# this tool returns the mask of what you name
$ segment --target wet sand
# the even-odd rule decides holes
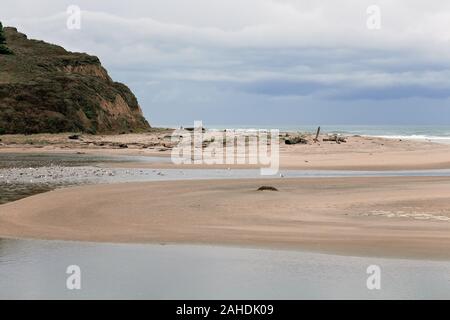
[[[11,237],[111,242],[215,244],[297,249],[352,255],[407,257],[434,259],[450,259],[450,177],[347,177],[343,178],[320,178],[260,179],[139,182],[77,187],[52,191],[0,206],[0,237]],[[280,144],[280,169],[319,170],[403,170],[450,169],[450,145],[427,142],[350,136],[346,143],[324,142],[293,145]],[[105,168],[162,169],[213,169],[217,168],[248,169],[260,167],[247,165],[174,165],[168,161],[171,154],[170,129],[152,133],[109,136],[83,136],[78,140],[69,140],[66,135],[2,136],[0,152],[37,152],[50,155],[59,153],[113,156],[117,155],[155,157],[151,162],[133,161],[106,163]],[[278,187],[278,192],[258,192],[256,188],[268,184]],[[21,177],[29,178],[25,172]]]
[[[425,141],[404,140],[369,137],[349,136],[346,143],[324,142],[312,143],[310,135],[308,144],[286,145],[281,141],[280,148],[280,168],[294,170],[388,170],[450,169],[450,144],[441,144]],[[162,161],[152,161],[151,163],[133,162],[112,163],[111,167],[130,168],[155,168],[159,169],[178,168],[236,168],[260,168],[259,165],[192,165],[176,165],[167,161],[171,154],[174,144],[170,140],[170,131],[141,134],[132,134],[109,136],[87,136],[78,140],[68,140],[67,134],[49,135],[14,136],[2,136],[2,145],[0,145],[0,153],[5,152],[24,153],[37,152],[46,154],[65,153],[81,153],[85,154],[109,156],[125,155],[129,156],[160,157]],[[126,144],[126,148],[118,147]]]
[[[56,190],[0,206],[0,237],[9,237],[112,242],[213,244],[308,250],[349,255],[435,259],[450,259],[450,177],[383,177],[379,178],[335,178],[250,180],[174,181],[131,183],[78,187]],[[280,191],[256,191],[261,185],[275,186]]]

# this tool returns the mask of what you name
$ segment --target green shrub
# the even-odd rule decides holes
[[[2,23],[0,21],[0,54],[13,54],[13,53],[6,45],[6,40]]]

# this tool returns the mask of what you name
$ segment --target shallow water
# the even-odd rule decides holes
[[[29,168],[0,169],[0,204],[18,200],[22,198],[63,187],[92,184],[157,181],[172,180],[219,179],[246,179],[277,178],[281,176],[261,176],[259,170],[253,170],[239,169],[235,170],[215,169],[129,169],[86,167],[51,167]],[[401,176],[420,177],[424,176],[435,177],[450,177],[450,170],[383,171],[338,171],[316,170],[281,170],[280,174],[285,178],[317,178],[350,177],[390,177]]]
[[[148,299],[364,299],[450,299],[450,262],[439,262],[349,257],[290,251],[180,245],[140,245],[106,244],[29,240],[0,240],[0,299],[57,299],[101,298]],[[97,164],[112,161],[125,161],[123,157],[112,159],[79,155],[39,157],[26,155],[21,158],[0,155],[0,165],[12,167],[16,169],[0,169],[0,203],[10,201],[63,186],[81,184],[192,179],[262,178],[257,170],[192,170],[119,169],[97,168]],[[418,171],[365,172],[345,171],[281,171],[285,178],[299,177],[307,178],[322,177],[389,176],[450,176],[450,170],[424,170]],[[71,291],[66,289],[66,268],[70,265],[80,265],[82,272],[82,290]],[[368,290],[366,286],[366,268],[373,264],[380,265],[382,273],[381,290]],[[137,161],[132,156],[129,161]],[[154,161],[148,158],[140,160]]]
[[[372,258],[349,257],[292,251],[269,250],[211,246],[102,244],[52,241],[0,240],[0,299],[52,299],[56,298],[69,299],[89,298],[136,299],[353,299],[450,299],[450,262],[436,262]],[[67,290],[66,285],[66,270],[69,265],[78,265],[81,269],[81,290]],[[381,290],[368,290],[366,284],[368,276],[366,272],[369,265],[378,265],[381,269]]]
[[[2,152],[0,155],[0,168],[31,168],[55,166],[66,166],[70,167],[77,166],[82,166],[99,164],[123,162],[167,162],[171,160],[169,158],[159,157],[136,156],[116,155],[112,156],[77,153],[10,153]]]
[[[52,185],[47,185],[16,183],[10,183],[8,184],[0,182],[0,205],[3,204],[21,199],[27,197],[37,194],[47,192],[55,189],[57,186],[56,184]]]
[[[100,156],[80,154],[16,154],[0,153],[0,205],[36,194],[64,187],[88,184],[156,181],[169,180],[210,179],[225,179],[276,178],[282,176],[286,178],[351,177],[427,176],[444,177],[450,177],[450,170],[418,170],[396,171],[362,171],[316,170],[280,170],[279,175],[271,176],[261,176],[259,169],[238,169],[234,170],[218,169],[130,169],[108,168],[108,163],[119,162],[153,162],[170,161],[170,158],[133,156]]]
[[[0,204],[2,204],[13,201],[36,194],[46,192],[61,187],[98,183],[109,183],[111,179],[102,179],[96,172],[101,172],[103,176],[108,176],[111,171],[106,169],[98,168],[106,166],[111,163],[138,162],[159,162],[170,161],[170,159],[158,157],[124,156],[105,156],[84,154],[68,153],[42,154],[36,153],[0,153]],[[126,176],[130,174],[125,174],[127,170],[123,170],[122,180],[126,181]]]

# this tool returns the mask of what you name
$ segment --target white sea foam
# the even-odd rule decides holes
[[[450,136],[442,136],[422,135],[365,135],[363,136],[368,136],[381,138],[397,140],[410,140],[423,141],[427,141],[443,143],[450,144]]]

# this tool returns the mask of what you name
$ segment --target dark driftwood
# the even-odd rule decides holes
[[[317,130],[315,138],[314,137],[314,142],[318,142],[318,138],[320,134],[321,127],[319,126]]]
[[[186,127],[188,128],[184,128],[184,130],[192,132],[196,130],[197,128],[197,130],[201,128],[190,127]],[[206,129],[202,127],[201,129],[203,133],[204,131],[205,133]]]
[[[262,187],[258,188],[258,191],[278,191],[278,189],[274,187],[270,186],[260,186]]]
[[[285,139],[285,144],[289,145],[298,144],[307,144],[308,142],[309,141],[304,138],[298,136],[296,137],[290,137]]]

